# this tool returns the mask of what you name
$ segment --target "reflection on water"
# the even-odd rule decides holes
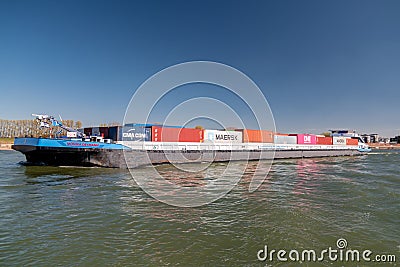
[[[67,184],[70,182],[76,182],[70,179],[79,179],[84,178],[101,176],[109,174],[114,174],[119,172],[126,173],[126,170],[116,169],[108,169],[93,167],[63,167],[41,166],[24,166],[24,173],[26,177],[25,182],[28,184],[41,184],[49,186],[53,186]]]
[[[159,202],[142,191],[126,170],[93,168],[69,168],[22,166],[14,163],[21,160],[18,153],[0,151],[0,256],[0,265],[47,265],[86,265],[90,266],[127,265],[151,266],[155,265],[210,266],[233,265],[259,265],[256,256],[257,251],[267,244],[271,249],[322,249],[334,245],[338,237],[346,238],[352,248],[369,249],[375,252],[394,253],[398,252],[400,215],[399,156],[397,152],[372,154],[367,156],[318,159],[281,160],[275,161],[266,179],[257,191],[250,193],[248,189],[255,174],[261,178],[268,170],[268,162],[235,162],[237,169],[244,169],[243,175],[237,186],[225,196],[212,204],[196,208],[177,208]],[[171,182],[188,187],[201,187],[208,183],[223,182],[230,177],[213,177],[226,167],[225,163],[218,163],[201,173],[185,173],[169,165],[157,166],[158,171],[165,175]],[[134,173],[146,178],[152,183],[152,173],[146,168],[141,168]],[[326,261],[322,265],[331,265]]]
[[[296,164],[296,168],[297,176],[295,184],[293,191],[294,194],[309,194],[313,193],[313,191],[317,190],[319,184],[318,180],[323,176],[321,175],[320,168],[322,168],[322,164],[318,164],[315,160],[303,159],[305,160],[297,160]]]

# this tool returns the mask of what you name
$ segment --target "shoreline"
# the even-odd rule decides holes
[[[0,150],[14,150],[10,147],[14,144],[11,143],[8,143],[6,144],[0,144]]]
[[[400,144],[380,144],[372,143],[368,143],[368,146],[373,150],[393,150],[400,149]]]

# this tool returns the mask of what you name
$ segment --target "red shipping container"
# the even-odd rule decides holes
[[[333,144],[333,140],[332,137],[321,137],[317,136],[317,144],[322,145],[331,145]]]
[[[357,146],[358,144],[358,139],[348,138],[350,139],[346,139],[346,145]]]
[[[101,136],[106,139],[110,138],[109,137],[109,128],[107,127],[99,127],[100,135]]]
[[[155,142],[202,142],[203,140],[203,130],[199,129],[185,128],[169,128],[156,126],[152,126],[152,141]]]
[[[316,135],[306,134],[296,134],[297,138],[297,144],[316,144],[316,140],[317,136]],[[295,135],[291,135],[289,136],[293,136]]]
[[[273,137],[274,135],[272,131],[265,130],[261,130],[241,129],[236,129],[236,131],[241,131],[243,135],[243,142],[246,143],[252,142],[257,143],[273,143],[274,138]]]

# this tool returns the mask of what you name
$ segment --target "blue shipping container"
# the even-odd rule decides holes
[[[111,126],[110,128],[109,126],[108,136],[109,134],[109,139],[111,139],[115,141],[122,141],[122,126]]]
[[[151,128],[149,127],[143,127],[135,126],[127,127],[129,126],[125,126],[123,127],[122,136],[122,141],[138,141],[136,142],[143,141],[151,141]]]
[[[184,128],[186,127],[180,126],[171,126],[159,124],[152,124],[146,123],[148,124],[132,123],[128,123],[130,124],[125,124],[124,127],[143,127],[148,128],[146,127],[156,126],[168,128]]]

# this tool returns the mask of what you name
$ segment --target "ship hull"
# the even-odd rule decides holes
[[[38,165],[61,166],[80,166],[91,167],[95,166],[102,167],[121,168],[120,160],[123,159],[122,151],[98,149],[75,149],[44,147],[27,147],[14,145],[12,148],[24,154],[27,160],[22,164],[31,165]]]
[[[85,142],[78,140],[58,139],[36,138],[16,138],[12,147],[11,148],[24,154],[26,158],[25,164],[34,165],[65,166],[93,166],[119,168],[124,166],[119,162],[123,161],[123,149],[127,148],[118,144],[111,144],[95,142]]]
[[[318,149],[312,150],[309,149],[305,150],[280,150],[274,151],[256,150],[246,151],[240,150],[236,151],[218,150],[191,151],[163,150],[144,150],[95,148],[71,147],[57,147],[41,146],[29,144],[15,144],[12,148],[22,153],[26,156],[27,164],[39,165],[62,166],[93,166],[115,168],[133,168],[153,164],[176,163],[218,162],[253,160],[280,159],[301,158],[326,157],[343,156],[353,156],[362,154],[359,151],[347,149],[347,150]]]
[[[269,160],[274,159],[285,159],[308,158],[330,157],[347,156],[355,156],[363,154],[356,150],[290,150],[266,151],[262,150],[242,151],[143,151],[134,151],[126,151],[123,156],[125,162],[119,167],[128,168],[134,168],[146,165],[153,164],[176,163],[220,162],[239,161]]]

